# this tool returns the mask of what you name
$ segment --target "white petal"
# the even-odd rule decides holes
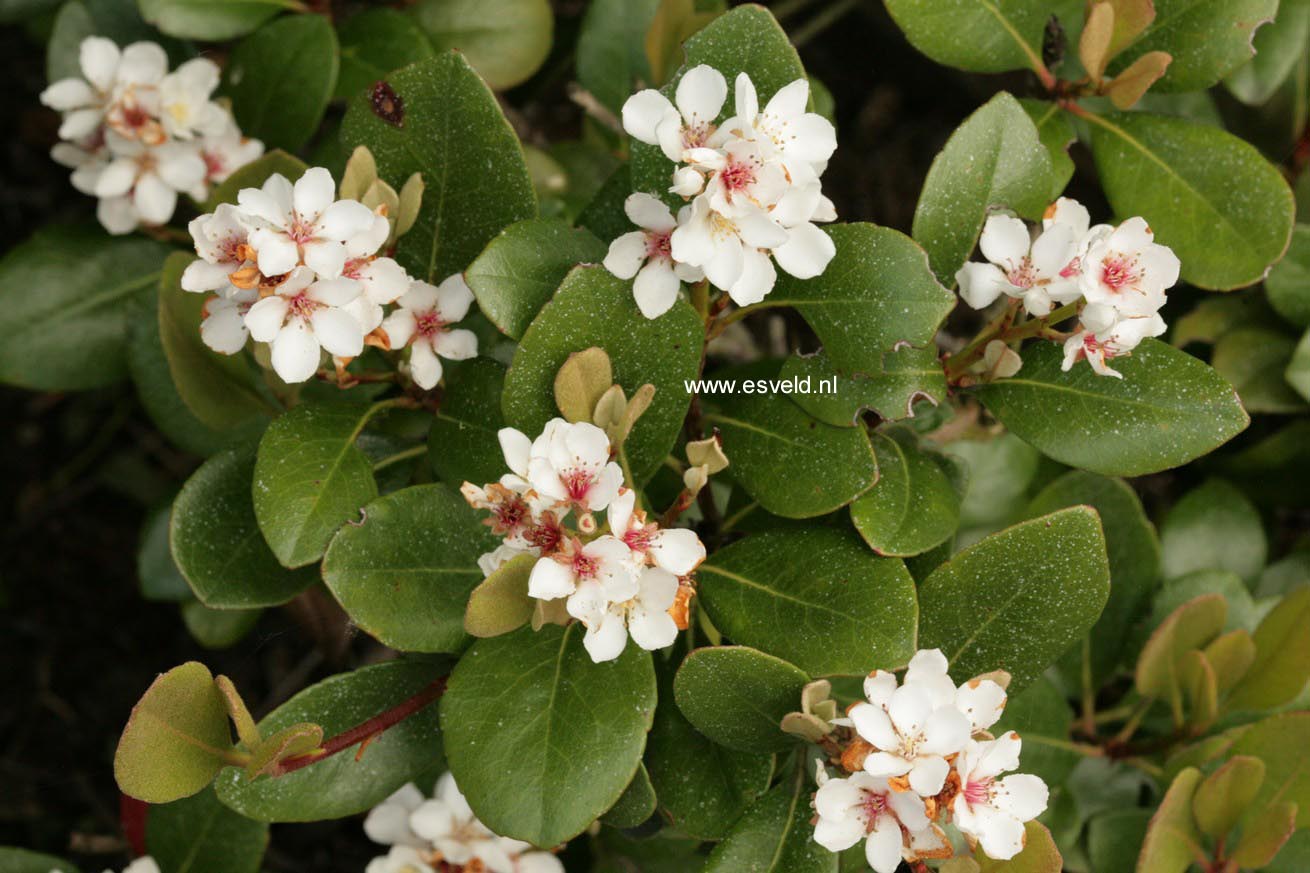
[[[320,237],[342,242],[368,230],[373,226],[376,217],[372,210],[357,201],[344,200],[336,202],[327,207],[316,223]]]
[[[321,355],[321,348],[312,330],[302,319],[294,318],[289,320],[278,333],[271,345],[272,351],[271,360],[274,371],[287,383],[296,383],[305,381],[312,377],[317,370]]]
[[[898,755],[886,752],[881,751],[870,754],[866,757],[863,765],[864,771],[870,775],[883,778],[890,778],[905,775],[913,769],[914,763]]]
[[[390,344],[393,349],[398,349],[408,344],[417,327],[417,323],[413,311],[406,309],[397,309],[387,316],[382,325],[382,329],[387,335]]]
[[[217,290],[228,285],[229,272],[228,268],[197,259],[185,269],[180,282],[182,288],[187,291],[194,292],[201,292]]]
[[[104,169],[97,182],[94,195],[101,198],[122,196],[127,194],[136,182],[139,171],[139,166],[136,161],[126,158],[121,158],[110,162]]]
[[[315,224],[320,217],[335,201],[335,183],[330,172],[323,167],[312,167],[304,172],[294,185],[293,192],[293,206],[301,220],[309,224]],[[343,241],[346,237],[333,237]]]
[[[897,687],[897,680],[894,674],[883,670],[878,670],[863,681],[863,691],[866,698],[870,703],[882,707],[886,706]]]
[[[969,740],[972,729],[968,717],[952,705],[948,704],[935,710],[926,720],[923,730],[924,740],[920,748],[923,753],[934,755],[950,755],[961,751]]]
[[[537,599],[552,600],[572,594],[576,588],[575,578],[571,569],[550,558],[541,558],[534,565],[529,578],[529,595]]]
[[[807,279],[820,275],[835,255],[835,245],[830,237],[814,224],[806,222],[790,228],[788,241],[773,252],[779,267],[796,278]]]
[[[231,355],[240,351],[245,345],[249,333],[243,318],[235,306],[228,306],[214,312],[202,321],[200,328],[201,340],[211,349],[222,354]]]
[[[790,237],[788,231],[772,220],[763,209],[753,209],[733,217],[742,241],[751,246],[763,249],[776,249],[786,244]]]
[[[702,64],[687,72],[678,83],[675,99],[678,109],[688,122],[713,122],[720,114],[727,95],[727,82],[720,72],[707,65]]]
[[[499,430],[497,434],[499,443],[507,465],[512,471],[521,476],[526,476],[531,449],[531,442],[526,435],[516,429],[507,427]]]
[[[577,589],[567,598],[566,607],[568,614],[582,622],[589,628],[599,626],[607,613],[610,602],[602,585],[595,581],[585,581],[578,584]]]
[[[603,264],[608,271],[620,279],[630,279],[635,276],[647,257],[647,234],[642,231],[632,231],[618,237],[611,242]]]
[[[1040,235],[1032,245],[1031,256],[1034,270],[1038,276],[1048,279],[1056,278],[1059,274],[1077,255],[1078,240],[1072,228],[1064,224],[1055,224]]]
[[[842,818],[828,818],[820,817],[814,828],[814,840],[822,846],[832,852],[841,852],[853,846],[865,836],[865,827],[859,819],[853,816]]]
[[[749,305],[760,301],[771,292],[776,281],[776,271],[772,261],[765,252],[755,248],[742,247],[741,251],[742,259],[742,268],[738,279],[727,290],[732,300],[741,306]]]
[[[310,317],[310,322],[319,344],[331,354],[341,357],[355,357],[363,351],[363,334],[360,323],[349,314],[339,309],[325,307],[317,310]]]
[[[64,111],[96,105],[98,97],[86,81],[76,77],[62,79],[51,84],[38,96],[43,105],[59,111]]]
[[[115,235],[120,235],[131,232],[138,224],[138,215],[131,198],[127,197],[114,197],[110,198],[102,198],[97,205],[97,218],[109,233]]]
[[[880,705],[857,703],[848,713],[858,734],[865,740],[879,749],[888,750],[899,748],[900,739],[888,715]]]
[[[998,860],[1009,860],[1021,852],[1025,842],[1025,829],[1023,823],[1014,817],[987,807],[981,807],[974,810],[976,826],[979,831],[976,835],[986,856]]]
[[[410,346],[411,351],[409,364],[411,376],[418,385],[426,390],[430,390],[438,384],[443,372],[443,367],[430,342],[421,338]]]
[[[472,331],[463,329],[440,331],[432,340],[433,350],[440,356],[449,360],[466,360],[477,356],[478,348],[477,336]]]
[[[292,271],[300,261],[299,248],[284,234],[276,230],[260,229],[252,232],[249,237],[249,244],[256,250],[258,270],[266,276],[278,276]]]
[[[738,122],[745,127],[754,127],[759,108],[757,92],[752,81],[747,73],[743,72],[737,76],[734,85],[734,95],[735,115]]]
[[[358,271],[358,275],[370,300],[378,304],[387,304],[393,302],[408,289],[411,280],[403,268],[391,258],[381,257],[370,262]]]
[[[360,283],[353,279],[339,278],[316,281],[306,287],[305,292],[308,297],[327,306],[336,307],[345,306],[359,297],[362,289]]]
[[[566,873],[562,863],[554,854],[546,852],[529,852],[518,857],[517,864],[514,873]]]
[[[1043,780],[1036,776],[1027,774],[1018,774],[1005,777],[993,785],[993,805],[1001,811],[1010,813],[1021,821],[1026,821],[1036,818],[1046,809],[1049,797],[1049,791]]]
[[[915,761],[909,773],[909,779],[910,787],[917,793],[925,797],[931,797],[941,792],[946,778],[950,770],[950,766],[945,759],[937,756],[926,756],[921,755]]]
[[[79,48],[79,57],[80,67],[87,80],[100,92],[108,93],[113,87],[121,57],[121,53],[114,42],[103,37],[93,36],[84,39]]]
[[[289,199],[290,184],[279,174],[274,174],[266,181],[263,189],[250,188],[239,190],[238,195],[238,205],[241,211],[256,219],[264,221],[275,227],[286,229],[288,222],[287,207],[282,201],[284,185],[287,192],[285,196]]]
[[[80,141],[92,134],[100,125],[103,117],[102,110],[93,108],[73,110],[64,117],[58,132],[59,136],[65,140]]]
[[[633,609],[629,617],[628,630],[634,642],[642,648],[649,651],[657,651],[673,644],[678,635],[678,628],[673,618],[665,611],[654,611],[637,608]]]
[[[429,841],[434,841],[445,838],[452,834],[459,825],[454,811],[444,800],[433,800],[425,801],[413,811],[409,818],[409,826],[415,834]]]
[[[955,696],[955,706],[968,717],[974,732],[985,730],[995,724],[1002,715],[1007,699],[1006,691],[997,683],[989,679],[974,679],[960,687]]]
[[[121,60],[118,66],[117,77],[119,83],[156,84],[164,77],[168,68],[168,58],[162,47],[156,43],[144,41],[128,45],[123,50]]]
[[[613,660],[619,657],[626,646],[628,634],[622,617],[614,613],[608,613],[597,628],[588,630],[583,640],[584,646],[594,662],[599,663]]]
[[[272,342],[277,336],[285,321],[288,308],[287,299],[279,295],[272,295],[255,303],[246,314],[245,321],[252,337],[259,342]]]
[[[642,571],[639,581],[639,591],[637,598],[644,608],[653,612],[663,613],[673,606],[679,586],[678,578],[672,573],[659,567],[647,567]]]
[[[662,258],[648,262],[637,274],[633,289],[634,297],[639,309],[647,319],[655,319],[667,312],[676,303],[681,283],[668,260]]]
[[[873,830],[867,838],[865,849],[866,860],[875,873],[895,873],[899,866],[902,856],[902,833],[894,818],[882,814],[875,822]]]
[[[827,161],[835,151],[837,146],[836,131],[831,121],[815,113],[804,113],[793,122],[791,130],[794,138],[787,142],[785,150],[789,157],[798,160],[815,163]]]
[[[176,190],[168,186],[159,176],[152,172],[143,174],[138,180],[133,193],[134,202],[143,221],[149,224],[163,224],[170,219],[176,206],[177,196]]]
[[[639,141],[652,145],[657,144],[656,128],[670,113],[677,114],[676,110],[667,98],[654,89],[647,89],[634,94],[627,100],[622,108],[623,127],[628,134]]]
[[[1014,289],[1001,269],[990,263],[968,262],[958,271],[955,278],[959,286],[960,297],[973,309],[984,309],[1004,293],[1008,294]]]
[[[969,775],[974,779],[994,778],[1001,773],[1015,769],[1019,765],[1022,743],[1016,732],[1010,731],[994,740],[977,744],[976,754],[972,756],[972,769]]]
[[[656,565],[678,576],[683,576],[688,574],[706,558],[706,549],[695,532],[688,529],[676,528],[661,530],[652,538],[649,551]]]
[[[933,711],[930,693],[918,686],[908,685],[900,687],[892,696],[888,705],[888,713],[897,732],[903,737],[910,737],[919,733]]]
[[[630,220],[640,228],[661,232],[670,231],[676,226],[676,222],[667,205],[657,198],[647,193],[638,192],[629,195],[624,204],[624,210]]]
[[[980,245],[983,256],[989,261],[1007,270],[1015,269],[1030,251],[1031,238],[1026,224],[1020,219],[1004,215],[992,215],[987,220],[981,235]]]
[[[465,318],[474,299],[474,295],[461,274],[455,274],[443,280],[436,288],[434,307],[438,315],[445,324],[457,323]]]
[[[344,245],[339,242],[317,239],[303,244],[302,248],[304,263],[324,279],[334,279],[340,276],[344,268],[346,257],[346,251]]]

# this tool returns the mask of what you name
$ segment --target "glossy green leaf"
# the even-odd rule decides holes
[[[1156,15],[1153,22],[1137,41],[1115,60],[1111,70],[1117,72],[1146,52],[1160,50],[1167,52],[1174,58],[1165,75],[1154,87],[1160,91],[1196,91],[1208,88],[1251,59],[1254,53],[1253,39],[1255,28],[1273,19],[1279,7],[1278,0],[1154,0]]]
[[[443,762],[437,707],[430,704],[374,738],[360,754],[354,747],[277,778],[248,779],[240,768],[227,767],[215,781],[220,802],[249,818],[267,822],[314,821],[351,816],[374,807],[405,783],[435,777]],[[303,690],[258,722],[265,737],[303,721],[319,724],[329,736],[343,732],[421,692],[446,670],[445,663],[426,660],[398,660],[337,674]]]
[[[975,390],[986,406],[1009,430],[1055,460],[1105,475],[1137,476],[1179,466],[1213,450],[1243,430],[1250,421],[1231,386],[1203,362],[1156,340],[1147,339],[1128,357],[1114,362],[1124,379],[1101,377],[1081,363],[1069,372],[1061,372],[1062,350],[1054,343],[1037,343],[1024,350],[1022,371],[1014,377],[982,385]]]
[[[1262,104],[1269,100],[1294,71],[1298,61],[1305,56],[1310,38],[1310,6],[1297,0],[1279,3],[1275,20],[1261,26],[1256,30],[1252,46],[1256,55],[1226,77],[1225,84],[1229,91],[1247,104]]]
[[[1052,183],[1049,198],[1053,201],[1061,195],[1071,179],[1075,169],[1074,163],[1067,150],[1076,139],[1076,134],[1068,115],[1055,102],[1028,98],[1018,100],[1037,128],[1039,138],[1048,151],[1052,168]]]
[[[101,228],[78,225],[50,225],[11,249],[0,262],[0,332],[6,339],[0,346],[0,381],[29,389],[53,391],[82,390],[112,383],[126,376],[128,320],[137,299],[154,294],[168,247],[141,237],[108,237]]]
[[[0,870],[4,873],[78,873],[77,868],[71,863],[52,856],[17,848],[0,846]]]
[[[220,650],[232,647],[254,629],[263,613],[262,608],[242,609],[221,609],[211,608],[198,601],[191,601],[181,605],[181,615],[188,632],[201,647],[212,650]]]
[[[493,550],[499,543],[458,493],[442,484],[416,485],[376,499],[362,508],[363,521],[341,528],[331,542],[323,562],[323,579],[356,625],[389,646],[402,651],[455,652],[465,645],[464,613],[469,594],[484,578],[477,562],[479,555]]]
[[[1227,704],[1230,709],[1273,709],[1284,705],[1298,698],[1310,680],[1310,588],[1300,588],[1288,595],[1266,615],[1253,634],[1256,647],[1256,657],[1245,677],[1239,682]]]
[[[583,18],[577,44],[577,75],[579,83],[604,106],[617,115],[621,112],[623,104],[638,86],[647,87],[653,84],[645,46],[647,32],[661,0],[593,0]]]
[[[645,839],[613,828],[602,828],[599,834],[592,842],[594,853],[594,866],[590,867],[591,873],[685,873],[698,868],[704,861],[703,855],[698,852],[699,842],[662,830]]]
[[[742,752],[761,754],[790,749],[797,741],[780,729],[782,717],[799,708],[801,691],[810,679],[802,670],[784,660],[742,645],[696,649],[688,655],[678,670],[674,683],[674,693],[680,711],[698,731],[720,745]]]
[[[868,224],[833,225],[825,229],[836,245],[836,254],[822,275],[803,281],[782,273],[767,301],[769,305],[788,305],[800,312],[821,340],[826,355],[840,368],[866,372],[880,369],[884,355],[905,343],[921,347],[930,345],[941,321],[955,305],[955,297],[934,279],[923,250],[914,241],[897,231]]]
[[[1239,755],[1231,758],[1206,778],[1198,787],[1194,797],[1194,817],[1201,831],[1213,839],[1221,839],[1227,836],[1254,799],[1266,775],[1265,765],[1259,758]]]
[[[1295,831],[1298,808],[1295,803],[1279,803],[1267,808],[1261,816],[1250,821],[1242,833],[1241,839],[1233,850],[1232,860],[1243,869],[1267,870],[1266,866],[1276,857]]]
[[[851,518],[856,529],[872,549],[880,555],[909,556],[924,552],[945,541],[955,533],[959,520],[960,498],[935,452],[924,449],[913,432],[900,427],[871,435],[879,466],[879,478],[872,489],[851,504]]]
[[[922,401],[931,406],[939,405],[946,398],[947,388],[945,375],[934,345],[921,348],[906,346],[881,355],[881,368],[874,370],[845,370],[836,367],[824,350],[811,355],[793,354],[784,364],[780,378],[800,381],[809,378],[808,391],[799,391],[790,398],[813,417],[827,424],[840,427],[857,426],[864,409],[873,409],[884,420],[899,420],[914,416],[916,405]]]
[[[180,284],[182,273],[195,257],[186,253],[173,253],[165,262],[160,280],[158,314],[160,339],[168,361],[168,367],[179,395],[190,410],[201,422],[212,428],[224,431],[256,418],[267,418],[274,409],[256,389],[250,364],[244,355],[222,355],[208,348],[201,339],[200,326],[208,295],[184,291]]]
[[[1195,791],[1201,780],[1201,773],[1192,767],[1180,772],[1169,787],[1161,804],[1150,822],[1136,868],[1137,873],[1185,873],[1190,867],[1193,860],[1202,852],[1200,837],[1192,817],[1192,804]]]
[[[446,390],[429,432],[429,458],[438,476],[455,488],[467,480],[479,485],[497,481],[507,470],[496,432],[505,425],[500,401],[507,368],[490,358],[479,358],[446,369]]]
[[[172,873],[258,873],[268,841],[268,825],[241,816],[219,802],[212,789],[208,788],[195,796],[152,808],[146,822],[146,849],[163,870]]]
[[[578,834],[619,799],[637,771],[656,704],[656,682],[650,654],[631,643],[616,661],[595,664],[582,646],[583,628],[577,622],[565,628],[550,624],[535,632],[527,627],[509,635],[476,641],[457,665],[440,708],[451,772],[481,821],[494,832],[545,847],[555,846]]]
[[[704,334],[703,324],[690,305],[679,301],[669,312],[654,321],[642,317],[632,297],[631,284],[613,276],[601,266],[575,268],[524,334],[505,380],[503,404],[506,421],[535,438],[548,420],[559,415],[552,395],[555,376],[570,354],[595,346],[604,349],[612,360],[615,380],[630,398],[644,383],[656,386],[652,404],[637,422],[625,447],[633,472],[640,483],[651,476],[672,448],[691,400],[684,383],[697,377]]]
[[[530,324],[573,268],[580,263],[597,263],[604,259],[608,247],[585,228],[573,228],[564,219],[528,219],[509,226],[491,241],[465,272],[465,278],[476,297],[480,308],[501,331],[515,339],[521,338]]]
[[[335,90],[339,66],[339,53],[336,34],[328,18],[317,15],[299,15],[282,18],[265,25],[237,45],[224,71],[224,93],[231,98],[233,113],[244,135],[262,140],[268,146],[295,152],[305,145],[318,127]]]
[[[1186,602],[1173,611],[1153,632],[1144,647],[1136,665],[1135,682],[1138,692],[1145,697],[1167,698],[1176,703],[1180,693],[1180,674],[1183,662],[1190,652],[1206,645],[1222,631],[1228,610],[1223,598],[1216,594],[1207,594]]]
[[[956,273],[972,253],[987,217],[996,208],[1008,208],[1027,218],[1039,218],[1050,201],[1053,174],[1050,155],[1030,117],[1014,97],[1002,92],[966,119],[954,133],[933,162],[924,183],[913,222],[913,237],[928,253],[933,272],[946,287],[954,287]],[[958,37],[959,21],[952,32]]]
[[[164,602],[183,602],[192,598],[192,592],[172,557],[169,542],[169,531],[171,506],[166,504],[149,511],[143,524],[137,552],[137,572],[141,595],[146,600]]]
[[[256,160],[237,169],[225,180],[213,188],[205,205],[205,210],[212,211],[221,203],[237,203],[239,191],[246,188],[261,188],[269,176],[279,173],[293,183],[308,169],[308,165],[302,160],[279,149],[275,149],[266,153]]]
[[[345,20],[339,29],[340,51],[340,68],[334,96],[339,99],[349,99],[357,96],[393,71],[430,58],[435,52],[430,40],[412,17],[396,9],[386,8],[370,8]]]
[[[1210,479],[1183,496],[1170,510],[1161,527],[1163,567],[1166,578],[1174,578],[1196,570],[1211,569],[1229,569],[1249,582],[1254,581],[1264,567],[1267,554],[1267,543],[1259,513],[1242,492],[1224,479]]]
[[[1284,319],[1301,328],[1310,326],[1310,224],[1297,224],[1294,229],[1289,249],[1285,257],[1271,268],[1265,282],[1265,286],[1269,303]]]
[[[809,778],[802,768],[797,768],[795,772],[753,803],[709,856],[702,873],[838,873],[838,856],[814,841],[813,811],[810,803],[812,788]]]
[[[1265,763],[1266,776],[1253,804],[1247,810],[1247,820],[1262,816],[1269,809],[1285,802],[1295,803],[1298,807],[1296,822],[1297,829],[1310,826],[1310,768],[1304,751],[1310,743],[1310,712],[1293,712],[1270,717],[1253,725],[1238,737],[1231,747],[1231,755],[1249,755],[1260,759]]]
[[[543,64],[551,48],[553,16],[548,0],[421,0],[410,7],[410,13],[427,34],[439,52],[458,50],[491,88],[502,90],[525,81]]]
[[[616,803],[600,818],[604,824],[618,828],[634,828],[646,822],[656,811],[657,797],[645,765],[639,765],[636,774]]]
[[[1019,692],[1089,630],[1099,616],[1108,598],[1110,583],[1105,540],[1096,511],[1086,507],[1075,507],[1013,526],[962,551],[931,574],[919,587],[920,617],[918,648],[940,648],[951,662],[953,675],[962,680],[1001,668],[1012,675],[1011,692]]]
[[[949,443],[944,449],[948,457],[961,462],[966,478],[961,507],[961,527],[976,527],[990,532],[1020,516],[1041,461],[1040,455],[1028,444],[1010,432],[993,438],[962,440]]]
[[[1294,207],[1292,193],[1281,173],[1247,142],[1219,128],[1164,116],[1140,112],[1087,115],[1091,132],[1091,146],[1102,185],[1116,215],[1143,217],[1149,222],[1158,243],[1171,247],[1182,262],[1182,279],[1203,289],[1228,290],[1258,282],[1287,249],[1292,231]]]
[[[143,17],[164,33],[180,38],[219,42],[242,36],[254,30],[269,19],[286,10],[302,11],[307,7],[299,0],[137,0]]]
[[[720,429],[723,450],[729,456],[733,479],[768,512],[786,517],[803,518],[826,514],[847,504],[868,490],[877,479],[877,466],[872,447],[863,429],[827,425],[810,417],[800,407],[767,383],[757,385],[748,393],[744,384],[737,385],[738,392],[715,397],[714,408],[705,415],[706,422]]]
[[[215,608],[243,609],[283,604],[316,580],[313,570],[288,570],[280,564],[266,543],[258,525],[251,497],[251,485],[256,466],[254,447],[241,446],[215,454],[193,473],[174,500],[169,532],[173,560],[202,603]]]
[[[364,94],[352,100],[341,129],[342,142],[351,148],[365,144],[374,153],[381,176],[397,187],[414,172],[421,173],[426,187],[416,225],[399,242],[395,257],[413,276],[436,284],[467,267],[492,238],[508,225],[536,214],[535,198],[519,142],[490,90],[460,53],[447,52],[392,73],[385,81],[392,94],[380,104]],[[480,8],[491,10],[498,4],[479,1]]]
[[[1060,0],[1054,3],[1035,0],[997,0],[991,3],[972,0],[888,0],[887,9],[914,47],[939,63],[974,72],[999,72],[1022,69],[1037,69],[1042,56],[1043,34],[1050,16],[1056,15],[1067,30],[1082,18],[1082,4],[1074,0]]]
[[[532,620],[542,602],[528,595],[530,575],[539,557],[530,553],[516,555],[480,581],[469,596],[463,619],[463,629],[474,637],[494,637],[516,630]]]
[[[120,789],[129,796],[151,803],[166,803],[193,795],[207,787],[223,765],[223,755],[232,749],[226,706],[209,670],[202,664],[192,661],[174,668],[156,678],[133,708],[118,744],[114,759],[114,775]]]
[[[1106,539],[1111,581],[1110,593],[1104,609],[1088,635],[1083,646],[1075,647],[1063,663],[1066,679],[1081,684],[1084,665],[1089,670],[1093,689],[1099,687],[1113,672],[1124,654],[1127,634],[1132,625],[1149,607],[1151,595],[1159,583],[1161,571],[1161,547],[1154,527],[1148,518],[1136,493],[1125,482],[1082,471],[1071,471],[1050,484],[1032,500],[1025,514],[1034,517],[1081,504],[1091,506],[1099,514]]]
[[[1138,857],[1152,814],[1151,810],[1136,808],[1111,810],[1092,817],[1087,827],[1088,856],[1094,871],[1131,871],[1135,869]]]
[[[299,567],[319,560],[332,536],[343,523],[359,520],[359,510],[379,493],[370,461],[355,442],[378,407],[344,403],[337,405],[300,405],[271,423],[260,441],[252,486],[254,508],[261,532],[280,562],[286,567]]]
[[[714,553],[698,570],[699,598],[718,629],[735,642],[773,654],[813,675],[858,674],[900,666],[913,655],[917,609],[912,579],[899,560],[875,557],[849,530],[816,527],[757,533]]]
[[[1183,348],[1192,343],[1213,344],[1230,332],[1243,327],[1278,329],[1283,325],[1277,315],[1264,300],[1255,295],[1225,295],[1202,298],[1193,309],[1173,323],[1170,334],[1170,343],[1176,347]]]
[[[1283,374],[1298,365],[1293,353],[1298,343],[1282,331],[1255,327],[1242,327],[1226,332],[1216,343],[1211,360],[1213,368],[1235,388],[1245,409],[1250,413],[1292,413],[1306,410],[1306,401],[1289,382],[1292,377]]]
[[[1282,374],[1287,383],[1294,391],[1293,396],[1302,408],[1305,400],[1310,399],[1310,340],[1308,331],[1295,346]]]
[[[1257,607],[1245,582],[1241,577],[1228,570],[1198,570],[1167,580],[1161,590],[1157,591],[1147,623],[1148,629],[1158,626],[1178,607],[1198,597],[1209,594],[1220,594],[1227,605],[1227,615],[1223,623],[1223,630],[1228,631],[1239,629],[1253,631],[1261,616],[1261,609]]]
[[[1009,696],[1002,718],[991,731],[997,737],[1007,731],[1015,731],[1022,737],[1022,772],[1036,774],[1050,785],[1062,785],[1082,758],[1078,752],[1069,748],[1068,743],[1073,720],[1073,712],[1061,691],[1046,677],[1038,677],[1033,683],[1019,693]]]

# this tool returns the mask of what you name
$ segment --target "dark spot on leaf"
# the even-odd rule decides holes
[[[398,128],[403,127],[404,115],[404,101],[387,82],[380,80],[373,85],[370,94],[370,104],[373,112],[384,121]]]

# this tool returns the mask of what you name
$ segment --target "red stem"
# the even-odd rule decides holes
[[[358,753],[362,754],[368,743],[375,739],[388,729],[420,711],[441,697],[445,693],[448,677],[443,676],[435,680],[417,693],[394,707],[381,713],[350,729],[326,740],[318,750],[308,754],[292,757],[280,762],[275,775],[283,775],[303,768],[354,746],[363,744]]]

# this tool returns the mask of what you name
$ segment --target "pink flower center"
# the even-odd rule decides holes
[[[322,305],[310,297],[304,291],[289,299],[288,308],[288,312],[289,316],[298,317],[303,319],[307,319]]]
[[[587,555],[580,550],[573,556],[572,566],[575,576],[580,579],[589,579],[594,577],[597,573],[599,569],[599,562],[594,558]]]
[[[1102,262],[1101,280],[1104,285],[1116,292],[1136,282],[1138,275],[1135,259],[1131,260],[1121,255],[1115,255]]]
[[[866,791],[861,809],[861,814],[865,821],[867,830],[871,832],[879,817],[887,811],[887,795]]]
[[[298,244],[304,244],[314,240],[316,231],[313,224],[306,221],[297,214],[294,214],[287,232],[288,237],[294,242]]]
[[[348,259],[342,269],[342,276],[347,278],[360,279],[360,272],[367,263],[369,259],[365,258]]]
[[[1059,272],[1060,278],[1070,278],[1078,275],[1081,271],[1081,259],[1076,257]]]
[[[122,124],[129,129],[135,130],[145,126],[151,119],[149,113],[139,105],[133,102],[123,106],[121,117]]]
[[[435,310],[429,310],[416,315],[416,331],[420,336],[430,337],[440,332],[443,328],[445,323]]]
[[[625,544],[632,550],[636,552],[643,553],[650,549],[652,536],[644,525],[643,527],[630,530],[624,534],[622,538]]]
[[[238,251],[246,242],[246,238],[243,234],[233,233],[224,238],[218,247],[224,262],[237,262],[242,259],[238,256]]]
[[[216,179],[224,174],[226,170],[226,163],[222,155],[208,151],[202,151],[202,156],[205,163],[207,178],[211,179]]]
[[[559,526],[548,521],[530,528],[525,532],[524,537],[529,544],[541,550],[542,554],[549,554],[555,552],[558,548],[562,538]]]
[[[646,235],[646,258],[651,259],[671,259],[671,231],[660,232],[648,231]]]
[[[694,121],[685,125],[682,132],[682,140],[684,149],[701,148],[709,139],[714,130],[714,126],[707,122]]]
[[[739,193],[744,191],[756,182],[756,167],[750,162],[738,161],[730,158],[727,164],[720,170],[719,175],[720,182],[728,194]]]
[[[594,477],[590,471],[584,468],[573,468],[560,473],[560,479],[564,485],[569,498],[572,502],[581,503],[586,497],[594,482]]]
[[[994,780],[989,778],[967,782],[963,791],[966,802],[970,805],[977,805],[986,803],[990,798],[992,785]]]
[[[1036,282],[1036,273],[1030,258],[1026,256],[1015,269],[1011,270],[1007,277],[1008,281],[1013,285],[1020,288],[1031,288]]]

